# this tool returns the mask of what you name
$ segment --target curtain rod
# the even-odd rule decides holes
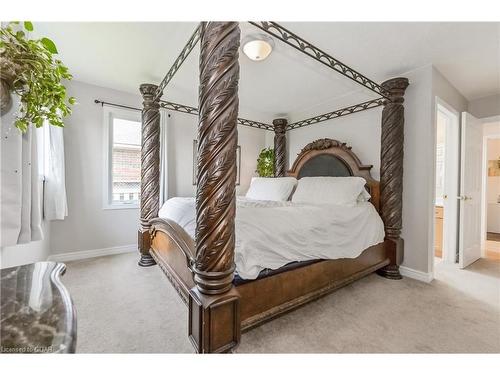
[[[101,106],[108,105],[109,105],[122,108],[134,110],[141,111],[141,109],[129,106],[119,104],[103,101],[96,99],[95,98],[94,103],[99,104],[101,104]]]
[[[188,114],[194,115],[198,115],[198,109],[193,107],[165,101],[160,101],[162,108]],[[246,126],[269,131],[274,131],[273,125],[268,124],[242,118],[238,118],[236,122],[240,125]],[[120,104],[113,103],[95,99],[94,103],[103,105],[107,105],[133,110],[142,111],[141,109],[133,107]],[[167,113],[168,117],[171,117],[170,113]]]
[[[99,104],[101,104],[101,106],[108,105],[116,107],[121,108],[139,111],[142,112],[142,110],[138,108],[124,105],[120,104],[103,101],[96,99],[95,98],[94,103]],[[168,117],[171,117],[171,115],[167,113]]]

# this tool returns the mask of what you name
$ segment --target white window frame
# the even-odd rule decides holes
[[[142,123],[141,122],[141,113],[135,110],[108,106],[104,106],[103,109],[103,188],[103,209],[138,209],[140,206],[139,202],[137,203],[124,203],[113,202],[111,198],[112,190],[112,156],[113,140],[112,125],[115,118]]]
[[[44,121],[43,127],[36,128],[35,132],[33,136],[37,136],[37,149],[38,167],[39,181],[44,182],[48,172],[50,156],[50,131],[49,127],[51,126],[48,121]]]

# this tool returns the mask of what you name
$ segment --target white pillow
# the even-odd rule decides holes
[[[361,193],[358,195],[357,202],[368,202],[371,198],[371,196],[369,192],[364,188],[363,188]]]
[[[366,180],[360,177],[304,177],[299,180],[297,188],[292,197],[292,202],[301,203],[327,204],[346,205],[355,205],[360,199],[366,199],[369,195],[365,188]]]
[[[282,201],[287,201],[296,185],[297,185],[297,180],[293,177],[281,177],[273,178],[253,177],[251,181],[250,187],[246,194],[246,198],[257,200]]]

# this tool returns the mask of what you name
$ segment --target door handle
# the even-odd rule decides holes
[[[462,196],[458,196],[457,199],[465,201],[468,200],[472,200],[472,197],[468,196],[464,196],[466,195]]]

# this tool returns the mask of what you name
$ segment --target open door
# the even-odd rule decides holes
[[[482,123],[467,112],[462,112],[461,137],[461,165],[460,188],[460,213],[459,236],[459,267],[463,269],[481,257],[481,198],[482,176],[482,154],[483,138]]]

